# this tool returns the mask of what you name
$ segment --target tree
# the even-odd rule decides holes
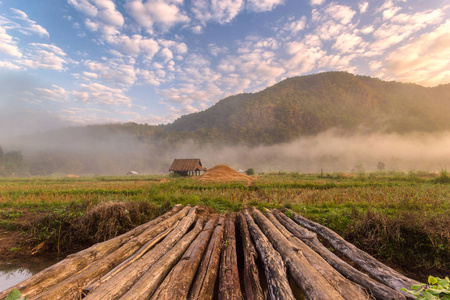
[[[382,162],[378,162],[377,167],[378,171],[384,171],[385,169],[385,163]]]
[[[252,168],[247,169],[245,172],[247,175],[254,175],[255,173],[254,169]]]

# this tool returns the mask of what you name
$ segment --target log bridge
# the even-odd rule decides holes
[[[266,209],[264,214],[255,208],[248,208],[238,213],[220,214],[210,213],[205,208],[176,205],[173,209],[161,216],[122,235],[98,244],[72,255],[15,286],[0,293],[0,299],[4,299],[12,289],[16,288],[29,299],[161,299],[165,300],[184,299],[256,299],[344,299],[348,300],[369,299],[406,299],[411,296],[400,289],[409,288],[418,282],[406,277],[378,261],[368,254],[347,242],[330,229],[311,221],[292,211],[287,214],[281,211]],[[323,245],[321,241],[326,241],[333,251]]]

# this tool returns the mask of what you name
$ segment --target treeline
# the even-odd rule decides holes
[[[23,156],[20,151],[16,151],[4,152],[0,145],[0,176],[20,176],[26,173],[26,167],[24,164]]]

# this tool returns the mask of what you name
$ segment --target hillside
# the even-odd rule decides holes
[[[265,145],[281,147],[302,137],[309,137],[310,143],[296,160],[296,168],[311,169],[315,162],[322,166],[325,160],[327,166],[334,165],[335,170],[352,169],[357,162],[343,158],[352,148],[345,153],[338,154],[334,150],[315,158],[314,145],[310,140],[333,128],[343,136],[399,133],[405,136],[409,133],[418,132],[426,133],[446,131],[450,130],[450,84],[427,89],[418,85],[384,81],[370,77],[358,76],[343,72],[330,72],[287,79],[258,93],[241,94],[225,98],[204,111],[183,116],[170,124],[154,126],[134,123],[95,125],[62,129],[20,138],[2,147],[5,151],[15,153],[22,159],[19,164],[0,167],[0,171],[6,176],[29,174],[33,175],[62,174],[124,174],[130,170],[151,173],[166,173],[171,162],[178,157],[201,157],[209,164],[228,163],[244,169],[250,167],[270,168],[266,162],[277,160],[277,168],[291,169],[293,163],[292,150],[287,150],[284,157],[279,151],[258,146]],[[436,161],[423,164],[415,161],[408,166],[416,168],[435,169]],[[342,142],[353,148],[363,142],[359,141]],[[441,166],[447,159],[436,154],[437,161]],[[372,165],[385,158],[373,158]],[[387,154],[389,158],[393,157],[392,148]],[[383,152],[388,148],[384,145],[378,152]],[[408,140],[407,145],[418,145]],[[305,151],[310,151],[309,159]],[[378,140],[375,144],[384,144]],[[435,137],[435,141],[443,140]],[[295,152],[300,153],[297,146]]]
[[[382,81],[378,79],[341,72],[328,72],[319,74],[290,78],[260,92],[233,96],[223,99],[207,110],[183,116],[167,126],[165,130],[205,141],[232,143],[261,144],[273,144],[290,141],[301,136],[313,135],[331,128],[337,128],[347,131],[361,128],[369,131],[406,133],[416,131],[429,132],[449,129],[447,118],[450,112],[450,84],[427,88],[417,85]]]

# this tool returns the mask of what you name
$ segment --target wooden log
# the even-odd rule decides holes
[[[312,267],[299,248],[298,248],[293,244],[278,230],[272,224],[260,211],[254,209],[252,212],[252,216],[274,247],[281,255],[293,279],[302,290],[307,299],[344,299],[317,270]]]
[[[245,209],[244,213],[249,229],[249,231],[255,243],[255,245],[260,255],[263,262],[268,286],[268,299],[275,300],[279,299],[288,300],[295,300],[294,296],[288,280],[285,265],[280,254],[275,250],[269,241],[256,224],[248,212]]]
[[[227,215],[225,222],[225,227],[224,240],[225,244],[222,251],[220,267],[219,296],[219,300],[241,300],[242,298],[239,279],[239,273],[237,263],[236,243],[235,232],[235,214],[232,213]]]
[[[165,214],[151,221],[137,227],[121,235],[101,243],[98,243],[82,251],[68,256],[65,259],[10,288],[0,292],[0,299],[4,299],[13,288],[20,290],[23,296],[27,296],[30,298],[40,293],[44,290],[60,282],[83,269],[91,264],[95,261],[100,259],[114,252],[126,242],[142,233],[146,230],[171,217],[177,213],[182,209],[182,205],[176,205],[174,208]]]
[[[186,207],[172,217],[151,228],[149,228],[140,235],[132,239],[123,245],[113,253],[101,259],[96,261],[80,272],[75,274],[56,284],[47,290],[35,296],[31,299],[76,299],[80,298],[84,289],[100,278],[124,260],[128,258],[150,239],[152,239],[164,231],[186,215],[187,210],[194,211],[195,215],[195,208],[190,209]]]
[[[412,298],[412,296],[405,292],[402,292],[401,288],[410,289],[412,285],[420,284],[418,282],[403,275],[380,262],[365,252],[359,249],[352,244],[346,241],[336,233],[330,229],[317,223],[311,221],[292,211],[294,217],[293,218],[295,222],[318,234],[328,241],[333,247],[355,263],[378,280],[397,291],[401,291],[406,297]]]
[[[196,207],[189,210],[189,213],[181,221],[175,229],[161,242],[142,257],[130,265],[105,283],[101,285],[85,297],[86,300],[93,299],[117,299],[129,290],[141,276],[177,243],[186,233],[195,220],[196,214]]]
[[[164,279],[171,269],[175,266],[177,262],[192,242],[202,230],[204,221],[200,217],[197,221],[196,226],[189,232],[172,248],[160,259],[132,286],[130,290],[121,297],[121,299],[149,299]]]
[[[125,260],[113,269],[103,276],[97,281],[87,288],[82,291],[86,295],[92,291],[100,285],[103,284],[124,269],[140,258],[158,243],[170,233],[179,223],[178,221],[165,231],[154,238],[148,242],[130,257]]]
[[[364,290],[358,285],[347,279],[331,266],[319,255],[284,227],[275,217],[269,209],[266,209],[266,216],[285,237],[301,251],[313,268],[317,270],[342,297],[347,300],[361,300],[368,299],[368,296]]]
[[[188,299],[193,300],[211,300],[214,295],[214,287],[218,273],[223,236],[224,228],[224,217],[220,216],[217,223],[206,251],[203,258],[195,279]]]
[[[383,300],[402,300],[406,299],[404,295],[381,283],[373,279],[366,274],[354,268],[326,248],[318,239],[316,234],[300,226],[284,214],[276,210],[275,209],[274,215],[291,233],[301,240],[313,250],[317,253],[335,269],[347,278],[367,289],[376,299]]]
[[[151,299],[158,300],[173,300],[177,299],[182,300],[187,299],[188,294],[202,257],[205,251],[218,218],[213,218],[208,221],[205,226],[183,255],[180,260],[170,272],[155,292]]]
[[[265,300],[264,294],[262,288],[260,284],[259,276],[259,272],[256,264],[257,254],[256,250],[251,239],[246,219],[242,213],[239,213],[238,216],[242,241],[242,245],[244,254],[244,269],[243,276],[245,292],[245,298],[248,299],[261,300]]]

